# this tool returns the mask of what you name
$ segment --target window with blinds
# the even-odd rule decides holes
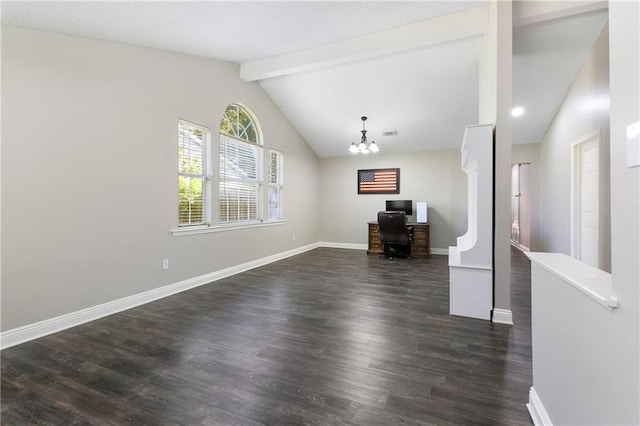
[[[208,169],[208,148],[210,140],[210,129],[182,120],[178,121],[178,209],[179,227],[201,225],[208,223],[208,216],[207,212],[209,176]]]
[[[255,122],[244,108],[233,103],[226,110],[221,120],[220,135],[219,166],[219,224],[231,223],[254,222],[260,220],[261,190],[260,167],[262,155],[262,150]]]
[[[282,201],[283,185],[283,153],[275,150],[269,150],[269,170],[268,193],[268,208],[269,220],[279,220],[283,219]]]

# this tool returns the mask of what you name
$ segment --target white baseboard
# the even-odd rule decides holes
[[[290,250],[192,278],[134,295],[38,322],[9,330],[0,333],[0,349],[4,349],[76,326],[144,304],[218,280],[311,250],[319,247],[321,243],[315,243]]]
[[[494,308],[493,311],[493,315],[492,322],[497,323],[504,324],[513,325],[513,322],[512,311],[503,309]]]
[[[526,405],[529,412],[534,425],[539,426],[552,426],[551,420],[543,405],[541,400],[538,395],[533,386],[531,386],[529,394],[529,401]]]
[[[319,245],[320,247],[335,248],[349,249],[360,250],[368,250],[368,244],[347,243],[335,242],[320,242]],[[430,250],[431,254],[440,255],[448,255],[448,249],[442,248],[431,248]]]
[[[320,242],[319,245],[320,247],[333,248],[349,249],[360,250],[367,250],[369,245],[365,244],[350,243],[330,242]]]
[[[448,256],[449,252],[448,248],[431,248],[430,250],[431,254],[439,255],[443,255]]]

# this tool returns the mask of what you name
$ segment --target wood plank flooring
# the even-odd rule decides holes
[[[430,259],[392,260],[368,256],[363,251],[320,248],[149,304],[2,351],[1,358],[1,424],[6,425],[41,424],[72,425],[94,424],[205,425],[320,425],[531,424],[525,405],[531,383],[530,274],[528,259],[514,249],[512,303],[514,327],[448,315],[448,270],[446,256],[434,256]]]

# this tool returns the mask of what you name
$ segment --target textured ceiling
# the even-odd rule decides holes
[[[2,22],[10,24],[180,52],[235,62],[241,62],[314,46],[452,12],[484,2],[430,1],[198,1],[131,1],[125,2],[75,1],[15,2],[2,2]]]
[[[442,19],[485,5],[486,1],[469,2],[401,1],[388,2],[354,1],[287,2],[2,2],[2,20],[4,24],[17,25],[191,54],[244,64],[261,62],[285,63],[293,58],[310,58],[295,71],[269,78],[255,77],[295,127],[320,157],[348,155],[347,147],[360,136],[361,115],[368,115],[367,128],[384,153],[459,147],[465,124],[476,124],[478,105],[478,63],[481,35],[462,35],[420,44],[422,35],[416,36],[411,26],[436,27],[445,34],[449,29]],[[527,143],[540,141],[607,19],[607,11],[601,2],[580,1],[562,2],[516,1],[514,5],[514,103],[525,106],[526,115],[514,120],[514,143]],[[396,130],[398,136],[382,137],[382,132]],[[350,49],[350,53],[334,59],[325,55],[339,54]],[[397,45],[392,49],[386,45],[389,40]]]

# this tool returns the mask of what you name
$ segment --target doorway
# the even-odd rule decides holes
[[[512,167],[511,227],[511,243],[517,247],[524,251],[529,251],[531,244],[531,229],[530,225],[531,219],[531,167],[530,163],[514,163]]]
[[[575,142],[572,146],[572,211],[571,238],[572,242],[571,251],[573,257],[599,269],[600,266],[600,243],[599,239],[600,207],[600,154],[601,134],[599,129]]]

